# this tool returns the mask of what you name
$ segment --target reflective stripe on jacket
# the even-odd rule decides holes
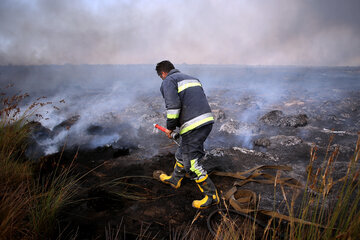
[[[194,129],[214,122],[213,116],[201,83],[198,79],[182,73],[178,69],[174,69],[169,72],[167,76],[163,81],[160,90],[164,98],[167,111],[167,128],[173,131],[176,127],[180,127],[180,134],[184,134]]]

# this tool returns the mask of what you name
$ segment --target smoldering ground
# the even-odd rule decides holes
[[[46,134],[36,140],[44,154],[57,153],[66,142],[68,147],[94,148],[104,146],[111,146],[119,148],[143,149],[150,156],[157,154],[160,145],[166,143],[167,139],[153,128],[154,122],[165,126],[165,106],[159,90],[161,79],[157,76],[153,65],[67,65],[63,66],[19,66],[1,67],[0,81],[7,84],[16,78],[15,86],[6,90],[13,93],[20,91],[29,93],[31,97],[27,101],[28,105],[39,96],[46,96],[52,104],[39,109],[42,119],[33,119],[41,123]],[[242,146],[252,149],[254,146],[253,141],[260,137],[277,135],[284,131],[276,126],[268,126],[261,121],[261,117],[274,110],[283,111],[284,117],[305,114],[313,127],[319,132],[324,128],[356,133],[359,124],[358,115],[358,102],[354,95],[359,89],[359,68],[346,68],[275,67],[254,67],[207,65],[176,65],[182,71],[198,77],[203,85],[216,119],[216,123],[207,143],[206,148]],[[292,134],[314,142],[312,131],[306,125],[299,128],[292,128]]]
[[[16,78],[15,86],[4,90],[9,93],[26,92],[30,94],[24,108],[39,96],[48,96],[43,100],[53,102],[38,111],[44,116],[31,124],[33,144],[27,154],[36,159],[41,158],[41,174],[52,173],[57,162],[66,167],[76,156],[74,172],[84,177],[76,199],[59,216],[59,227],[70,235],[76,233],[79,238],[88,239],[104,235],[104,229],[123,223],[124,234],[140,234],[139,230],[146,224],[149,233],[165,238],[170,235],[168,226],[177,227],[192,222],[198,211],[191,207],[191,202],[201,197],[200,191],[194,191],[195,185],[188,179],[184,179],[181,188],[176,191],[151,178],[153,171],[161,169],[168,173],[172,171],[176,146],[163,133],[154,131],[153,123],[165,124],[165,105],[159,90],[161,82],[154,69],[154,65],[67,65],[63,66],[12,66],[0,67],[0,81],[7,84]],[[250,67],[231,65],[175,65],[178,69],[200,79],[215,117],[216,121],[205,146],[206,154],[204,167],[210,173],[214,171],[236,172],[262,165],[290,165],[294,170],[283,174],[296,179],[305,186],[306,172],[310,148],[316,144],[320,158],[324,155],[329,144],[329,136],[336,135],[329,147],[332,151],[338,147],[341,153],[336,161],[334,179],[339,179],[346,174],[349,159],[353,153],[357,132],[360,128],[360,69],[355,67]],[[260,209],[274,209],[274,203],[281,213],[286,213],[281,201],[283,197],[280,192],[274,193],[274,187],[253,183],[241,188],[254,190],[261,196]],[[210,176],[221,194],[226,192],[235,183],[233,179],[216,176]],[[215,207],[201,212],[202,216],[192,225],[207,233],[205,219]],[[141,201],[129,200],[123,193],[140,197]],[[112,186],[117,179],[124,179],[121,185]],[[321,161],[316,161],[316,167],[320,166]]]

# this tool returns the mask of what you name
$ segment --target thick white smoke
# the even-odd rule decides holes
[[[290,65],[325,65],[329,66],[360,65],[360,2],[355,0],[336,1],[338,0],[300,1],[274,0],[266,1],[255,0],[249,1],[229,1],[211,0],[187,1],[179,0],[169,1],[161,0],[149,1],[141,0],[137,1],[89,0],[76,1],[64,0],[47,1],[3,0],[0,4],[0,65],[15,64],[117,64],[142,63],[153,64],[163,59],[170,59],[177,63],[204,64]]]

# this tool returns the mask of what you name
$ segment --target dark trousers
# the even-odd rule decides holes
[[[185,171],[189,174],[192,179],[198,180],[207,175],[206,170],[200,165],[199,160],[205,155],[204,148],[204,143],[210,133],[212,129],[213,124],[209,124],[196,129],[195,129],[188,133],[181,136],[181,141],[180,146],[175,153],[175,157],[178,162],[184,165]]]

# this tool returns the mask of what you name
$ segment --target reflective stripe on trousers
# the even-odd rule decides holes
[[[175,154],[176,161],[184,165],[184,169],[190,176],[194,180],[199,180],[204,178],[207,173],[202,164],[203,163],[202,159],[205,154],[204,149],[204,142],[210,133],[212,128],[212,123],[207,125],[203,126],[194,130],[187,134],[182,135],[180,145]]]
[[[207,175],[207,174],[206,170],[203,169],[201,165],[199,165],[198,160],[197,158],[195,159],[190,160],[191,165],[190,170],[191,171],[196,174],[196,179],[200,179],[205,176]]]

